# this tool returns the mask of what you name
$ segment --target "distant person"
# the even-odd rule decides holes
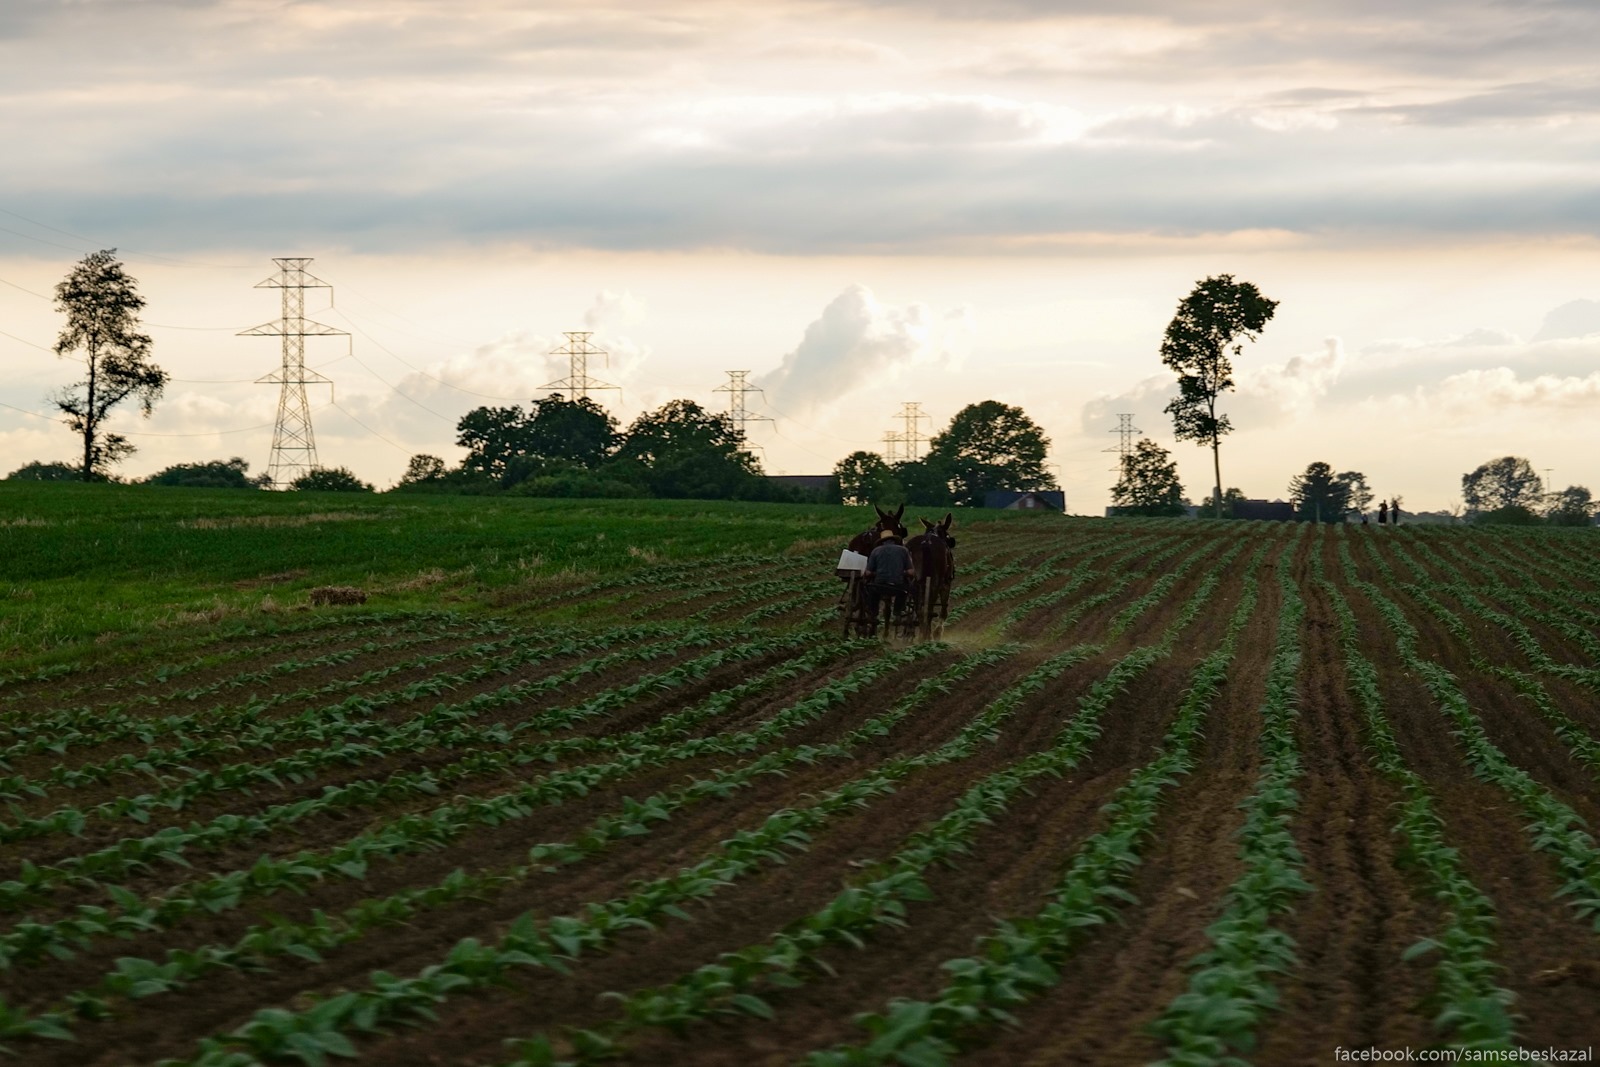
[[[1369,521],[1367,513],[1363,511],[1361,514],[1361,524],[1365,527],[1369,525]]]
[[[1380,501],[1380,506],[1378,514],[1378,521],[1380,525],[1386,525],[1388,517],[1388,501]]]
[[[873,629],[875,633],[879,606],[884,595],[894,596],[893,612],[897,615],[904,614],[909,586],[913,571],[913,563],[910,553],[893,530],[884,530],[880,535],[880,544],[871,551],[863,576],[866,582],[867,603],[873,619]]]
[[[1391,510],[1391,525],[1399,525],[1400,521],[1400,508],[1398,498],[1391,503],[1390,512]]]

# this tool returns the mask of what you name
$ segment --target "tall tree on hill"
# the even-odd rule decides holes
[[[707,411],[692,400],[672,400],[656,410],[642,414],[632,423],[607,471],[645,486],[656,496],[672,498],[727,499],[760,499],[770,491],[756,457],[746,449],[743,433],[727,416]]]
[[[1229,354],[1240,355],[1245,340],[1254,341],[1274,313],[1278,302],[1265,298],[1252,283],[1235,281],[1232,275],[1224,274],[1203,279],[1180,303],[1161,344],[1162,362],[1178,375],[1179,394],[1164,409],[1172,416],[1176,438],[1210,446],[1213,452],[1216,513],[1221,518],[1220,438],[1233,429],[1227,416],[1216,414],[1219,395],[1235,386]]]
[[[60,358],[79,353],[85,365],[85,379],[65,387],[51,399],[73,432],[81,436],[83,444],[80,478],[85,481],[107,477],[111,466],[136,451],[123,435],[106,432],[102,424],[114,407],[132,396],[148,419],[168,380],[168,374],[149,361],[152,339],[139,331],[139,313],[146,303],[137,290],[137,281],[128,275],[112,249],[88,254],[55,289],[55,307],[68,317],[53,349]]]
[[[1021,408],[990,400],[968,406],[956,413],[947,429],[931,439],[927,462],[931,468],[945,471],[956,502],[972,506],[982,506],[985,493],[995,490],[1034,490],[1059,488],[1043,466],[1050,441]]]
[[[1169,516],[1185,514],[1183,491],[1171,453],[1146,437],[1138,441],[1132,452],[1122,457],[1119,479],[1112,492],[1112,503],[1120,514],[1134,516]]]
[[[833,477],[837,480],[842,503],[858,505],[873,503],[891,504],[904,501],[904,490],[888,463],[879,454],[863,450],[851,453],[838,462],[833,471]]]

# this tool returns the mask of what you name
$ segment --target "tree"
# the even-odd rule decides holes
[[[228,460],[174,465],[143,479],[143,484],[207,488],[228,488],[261,489],[270,487],[270,476],[264,474],[251,479],[247,474],[249,463],[240,457],[234,457]]]
[[[504,475],[513,459],[529,454],[530,443],[527,431],[526,416],[521,407],[484,407],[471,410],[458,421],[457,444],[469,450],[462,462],[462,469],[497,478]]]
[[[726,416],[707,411],[691,400],[671,400],[655,411],[640,415],[629,428],[607,472],[640,483],[657,496],[677,498],[748,499],[770,495],[755,457],[744,448],[743,434]]]
[[[1546,521],[1553,525],[1564,526],[1592,526],[1596,511],[1596,504],[1590,491],[1584,486],[1570,486],[1555,495],[1555,499],[1546,514]]]
[[[346,468],[342,467],[332,468],[324,468],[315,469],[295,479],[289,487],[294,490],[307,491],[374,492],[374,486],[362,481]]]
[[[1336,475],[1326,462],[1312,462],[1303,474],[1296,476],[1289,485],[1290,498],[1295,507],[1295,518],[1306,521],[1330,522],[1342,521],[1349,508],[1350,486]]]
[[[956,502],[951,487],[951,473],[948,463],[940,457],[931,455],[919,460],[902,461],[891,468],[894,479],[901,488],[904,502],[914,506],[946,507]]]
[[[69,464],[54,462],[32,461],[13,471],[5,478],[9,481],[80,481],[80,471]]]
[[[1213,452],[1215,489],[1212,497],[1221,518],[1220,438],[1233,429],[1226,415],[1218,416],[1216,409],[1220,394],[1234,387],[1229,353],[1240,355],[1244,340],[1254,341],[1273,315],[1278,302],[1265,298],[1251,282],[1235,282],[1232,275],[1225,274],[1203,279],[1181,303],[1168,326],[1161,345],[1162,362],[1178,375],[1179,394],[1163,410],[1172,415],[1176,438],[1210,446]]]
[[[1469,516],[1486,511],[1499,511],[1506,508],[1519,508],[1531,511],[1538,505],[1543,492],[1542,481],[1526,458],[1506,456],[1485,463],[1462,477],[1462,496]]]
[[[149,417],[167,382],[169,375],[148,361],[152,340],[139,331],[138,315],[145,303],[112,249],[88,254],[56,288],[55,306],[68,317],[54,349],[59,358],[81,351],[86,371],[85,378],[62,389],[51,401],[66,416],[65,423],[84,440],[80,479],[90,481],[136,450],[124,436],[104,431],[102,424],[114,407],[130,397],[136,399],[144,416]]]
[[[841,459],[832,472],[838,483],[842,503],[849,505],[863,505],[873,503],[904,502],[905,491],[890,465],[878,454],[866,451],[856,451]]]
[[[446,465],[442,458],[428,454],[417,454],[410,457],[405,471],[394,488],[403,491],[422,486],[433,486],[443,482],[446,474]]]
[[[1362,472],[1349,471],[1338,473],[1337,478],[1348,487],[1348,510],[1359,514],[1364,513],[1370,508],[1373,495],[1366,477]]]
[[[608,458],[616,446],[618,425],[614,417],[586,396],[569,401],[557,393],[547,398],[533,401],[527,420],[528,454],[547,460],[562,460],[590,469],[596,468]]]
[[[1112,492],[1112,502],[1119,514],[1143,516],[1167,516],[1184,514],[1183,491],[1171,453],[1149,439],[1140,439],[1131,453],[1122,457],[1120,477]]]
[[[1208,511],[1213,512],[1216,517],[1232,517],[1234,513],[1234,505],[1247,499],[1241,490],[1236,487],[1229,487],[1223,495],[1219,504],[1215,493],[1209,493],[1203,501],[1199,509],[1202,514]]]
[[[930,439],[929,464],[948,473],[948,484],[958,503],[981,507],[986,493],[995,490],[1028,491],[1058,487],[1043,465],[1050,441],[1021,408],[990,400],[967,406],[955,414],[946,430]]]

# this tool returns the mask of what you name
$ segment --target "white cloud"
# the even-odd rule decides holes
[[[939,316],[920,302],[899,306],[882,303],[867,287],[857,284],[846,287],[806,329],[799,347],[784,356],[778,368],[753,380],[765,393],[774,410],[801,417],[847,394],[904,380],[908,375],[958,368],[974,326],[969,309],[959,308]]]

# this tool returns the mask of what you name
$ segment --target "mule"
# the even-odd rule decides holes
[[[905,542],[911,554],[914,568],[914,587],[919,618],[919,635],[924,638],[941,636],[949,611],[949,594],[955,575],[955,540],[950,534],[954,516],[948,513],[938,525],[921,518],[924,531]]]
[[[873,548],[877,546],[884,530],[892,530],[897,537],[905,538],[908,530],[901,522],[905,508],[904,503],[892,514],[874,505],[879,519],[874,525],[854,536],[847,545],[848,549],[861,555],[870,555]]]

